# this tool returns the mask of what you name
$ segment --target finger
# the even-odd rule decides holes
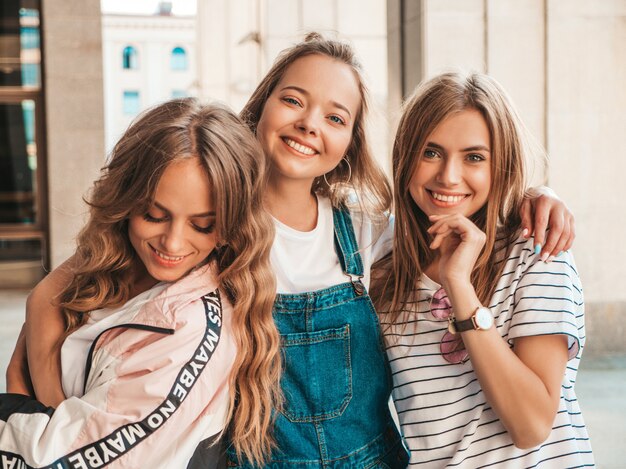
[[[547,234],[546,240],[542,250],[541,259],[545,262],[550,256],[556,256],[559,252],[556,247],[562,237],[569,238],[569,226],[566,233],[564,230],[565,226],[563,214],[559,212],[558,213],[554,212],[549,221],[550,228]]]
[[[570,237],[569,225],[566,224],[564,227],[560,237],[557,242],[549,253],[549,254],[546,260],[547,262],[551,262],[555,258],[559,256],[560,254],[566,250],[565,247],[569,241]],[[545,254],[546,253],[542,253],[542,259]]]
[[[572,247],[574,240],[576,236],[575,231],[575,218],[569,210],[567,211],[568,215],[566,218],[566,223],[568,224],[569,228],[569,238],[566,243],[563,247],[562,251],[568,250]]]
[[[436,234],[429,246],[430,248],[434,250],[439,248],[445,239],[447,237],[454,232],[451,230],[447,230],[443,232],[441,232]]]
[[[522,236],[527,239],[529,238],[533,231],[532,216],[532,205],[530,199],[526,198],[522,201],[521,210],[521,216]]]
[[[550,217],[551,204],[545,202],[545,198],[536,199],[533,219],[534,229],[535,253],[537,254],[541,253],[541,249],[545,242],[547,225]]]

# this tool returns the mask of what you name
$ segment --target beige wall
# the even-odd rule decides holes
[[[200,97],[223,100],[237,110],[241,109],[280,51],[303,39],[306,32],[319,31],[331,36],[336,35],[352,43],[365,71],[365,78],[370,91],[371,100],[369,129],[370,141],[375,155],[386,165],[388,152],[387,97],[388,86],[386,69],[387,57],[386,3],[380,0],[207,0],[198,3],[198,49]]]
[[[45,72],[44,79],[46,114],[46,129],[48,184],[49,190],[48,197],[51,265],[55,267],[74,252],[74,238],[84,221],[85,206],[81,198],[90,186],[103,162],[104,148],[104,137],[100,5],[98,0],[69,1],[65,0],[44,0],[42,5]]]
[[[596,2],[585,0],[389,0],[389,57],[410,57],[409,61],[390,61],[390,97],[406,96],[420,80],[445,70],[460,68],[489,73],[501,82],[512,97],[529,129],[547,148],[549,155],[549,184],[567,203],[576,216],[577,239],[573,248],[586,294],[589,351],[601,352],[626,349],[623,323],[626,319],[626,289],[621,285],[626,279],[626,263],[621,261],[626,255],[622,233],[625,229],[626,198],[617,193],[626,172],[626,145],[623,138],[626,120],[626,0],[604,0]]]

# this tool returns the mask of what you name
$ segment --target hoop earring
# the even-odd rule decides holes
[[[340,163],[345,161],[348,167],[348,177],[346,181],[342,183],[344,184],[349,184],[351,179],[352,172],[351,170],[351,166],[347,158],[344,156],[341,161]],[[326,172],[323,176],[323,178],[328,186],[330,187],[332,185],[327,181]]]

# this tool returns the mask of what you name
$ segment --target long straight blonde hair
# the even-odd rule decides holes
[[[503,267],[498,245],[508,246],[517,235],[520,224],[520,209],[527,182],[526,172],[527,164],[537,150],[528,136],[508,95],[493,78],[483,74],[444,73],[420,84],[405,106],[396,135],[392,155],[393,164],[395,225],[393,251],[374,266],[376,272],[373,278],[372,295],[379,310],[389,312],[389,322],[395,322],[410,300],[415,287],[425,268],[433,262],[436,254],[429,247],[429,237],[427,230],[431,222],[413,200],[409,191],[410,181],[424,152],[428,137],[443,120],[456,113],[470,109],[479,111],[486,123],[490,134],[492,183],[487,203],[470,218],[486,235],[487,240],[472,274],[472,282],[482,303],[487,304]]]
[[[363,79],[361,66],[357,59],[352,47],[346,42],[327,38],[316,32],[308,33],[304,40],[282,51],[270,69],[261,81],[240,114],[255,133],[267,100],[289,67],[300,58],[312,55],[321,55],[333,59],[350,67],[357,81],[361,100],[360,108],[356,116],[351,141],[346,151],[345,158],[349,164],[341,163],[323,177],[318,177],[313,181],[312,192],[329,197],[334,207],[348,201],[352,190],[357,192],[364,208],[371,214],[377,215],[390,209],[392,198],[389,183],[384,173],[373,157],[366,136],[365,126],[368,109],[368,91]]]
[[[129,299],[135,270],[140,260],[132,248],[128,235],[128,220],[131,215],[146,213],[153,201],[158,183],[165,169],[177,160],[196,158],[205,170],[216,204],[216,234],[221,246],[213,251],[209,260],[217,264],[219,286],[233,304],[232,326],[238,349],[231,378],[231,425],[237,437],[234,441],[236,451],[261,465],[275,445],[271,434],[272,412],[282,404],[279,383],[281,364],[279,348],[280,338],[272,316],[276,287],[269,260],[274,231],[272,219],[263,208],[262,197],[267,177],[266,160],[255,137],[233,112],[219,105],[203,105],[191,98],[168,101],[145,112],[131,125],[113,149],[109,162],[94,185],[89,198],[90,218],[78,237],[72,282],[61,293],[61,305],[69,332],[85,322],[85,313],[100,308],[120,306]]]

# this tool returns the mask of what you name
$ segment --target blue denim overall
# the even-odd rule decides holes
[[[285,399],[284,409],[277,417],[274,431],[277,447],[267,467],[280,468],[405,468],[409,459],[389,411],[388,402],[391,391],[391,379],[378,320],[375,310],[362,282],[363,268],[349,212],[345,209],[333,209],[336,250],[343,270],[350,281],[317,291],[298,294],[278,294],[274,305],[274,317],[283,341],[284,370],[281,384]],[[229,457],[229,466],[237,466],[231,453]]]

